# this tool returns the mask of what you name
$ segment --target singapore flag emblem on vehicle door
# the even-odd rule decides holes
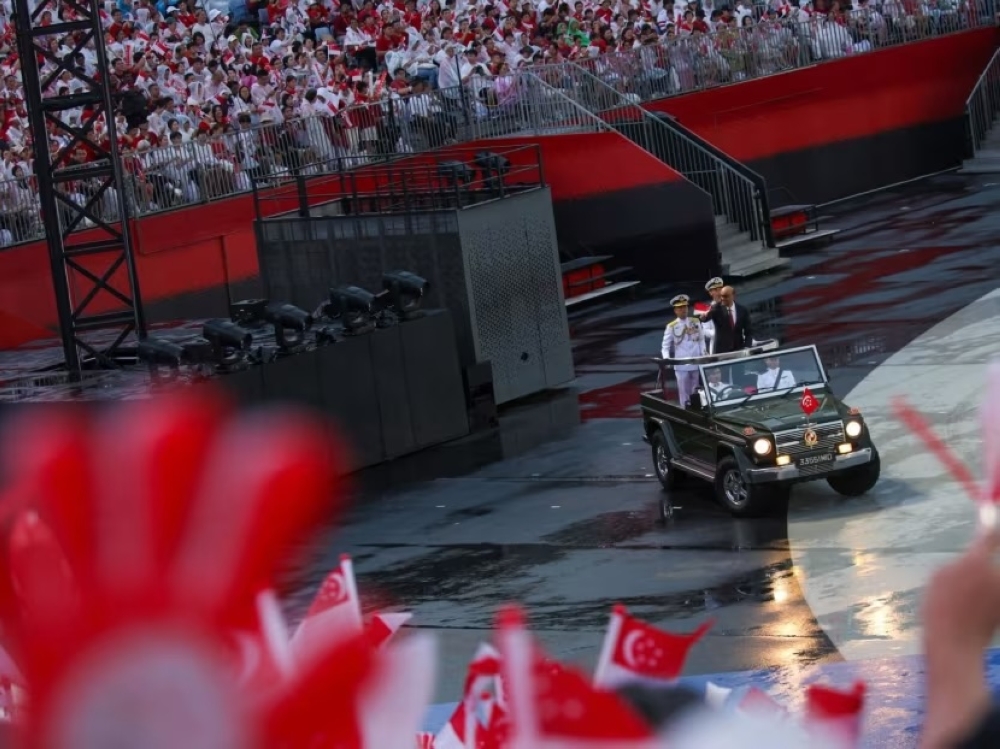
[[[802,411],[808,416],[815,412],[819,408],[819,403],[812,393],[810,389],[806,388],[803,392],[800,404]]]

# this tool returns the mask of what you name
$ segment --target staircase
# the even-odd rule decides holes
[[[557,89],[611,126],[634,143],[679,173],[690,183],[708,194],[712,201],[718,246],[723,275],[736,278],[744,278],[782,268],[788,264],[775,246],[767,198],[767,189],[762,177],[664,115],[650,113],[637,105],[636,97],[618,91],[615,87],[575,64],[558,65],[559,75],[547,74],[547,79],[558,83]]]
[[[995,128],[1000,111],[1000,51],[996,51],[974,87],[966,102],[965,109],[967,152],[968,157],[963,163],[960,174],[1000,174],[1000,129]]]

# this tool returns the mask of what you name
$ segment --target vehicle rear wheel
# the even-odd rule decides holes
[[[760,488],[746,482],[736,461],[733,457],[724,457],[719,461],[715,481],[715,491],[717,499],[722,506],[731,514],[738,517],[756,517],[766,514],[769,506],[766,495]]]
[[[826,480],[830,487],[843,496],[855,497],[864,495],[876,485],[880,476],[880,457],[877,451],[873,448],[873,459],[868,463],[831,476]]]
[[[656,475],[663,489],[669,492],[677,487],[680,481],[677,470],[670,463],[671,457],[666,439],[658,430],[651,439],[653,463]]]

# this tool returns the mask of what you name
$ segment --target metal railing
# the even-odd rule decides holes
[[[533,73],[598,117],[636,144],[672,168],[711,197],[714,212],[766,247],[773,245],[766,183],[762,176],[664,115],[651,113],[635,103],[636,96],[626,94],[607,81],[574,64],[564,64]]]
[[[330,173],[330,169],[350,169],[469,141],[512,135],[596,131],[607,127],[587,111],[527,74],[496,78],[475,78],[462,87],[391,98],[325,116],[316,116],[273,125],[236,128],[219,136],[198,135],[188,143],[122,152],[129,205],[135,217],[208,203],[250,192],[252,180],[261,188],[283,183],[296,171],[306,175]],[[0,181],[0,247],[44,238],[35,179],[26,177]],[[59,185],[69,200],[81,201],[95,187],[80,180]],[[108,192],[98,208],[102,220],[116,221],[113,195]]]
[[[344,216],[391,213],[417,213],[459,209],[539,188],[545,184],[539,144],[516,146],[499,146],[485,154],[480,147],[448,147],[428,153],[416,159],[406,157],[384,161],[358,168],[352,163],[325,164],[322,173],[309,176],[298,173],[289,176],[278,190],[259,190],[253,179],[256,220],[280,219],[296,212],[300,217],[340,215]]]
[[[992,129],[997,116],[1000,111],[1000,49],[993,55],[974,86],[965,104],[965,120],[967,144],[967,157],[973,158]]]
[[[576,61],[596,76],[613,84],[623,93],[639,97],[642,101],[678,95],[771,75],[889,47],[920,41],[971,29],[996,25],[993,0],[939,1],[933,10],[906,15],[899,0],[886,0],[872,8],[843,13],[837,18],[814,15],[805,21],[795,15],[782,19],[765,19],[707,34],[661,37],[635,50],[583,59]]]

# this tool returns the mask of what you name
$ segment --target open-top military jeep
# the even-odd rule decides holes
[[[683,360],[657,360],[665,370],[680,364],[697,365],[700,385],[686,407],[667,401],[661,390],[641,394],[645,440],[651,445],[656,474],[663,487],[669,491],[685,478],[696,477],[713,483],[718,501],[734,516],[762,515],[787,501],[792,484],[825,479],[836,492],[848,496],[860,496],[875,486],[880,476],[880,459],[860,412],[841,403],[830,388],[825,370],[814,346],[780,349],[774,341],[742,351]],[[671,513],[669,498],[664,499],[660,508],[664,518]]]

